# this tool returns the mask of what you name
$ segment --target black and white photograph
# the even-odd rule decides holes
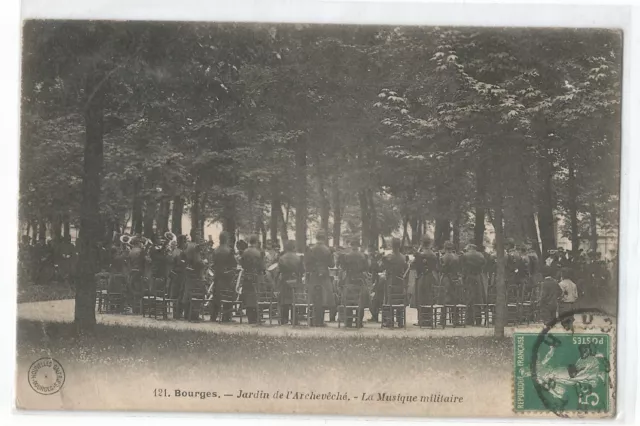
[[[622,118],[623,30],[612,28],[488,27],[234,22],[137,21],[27,19],[22,22],[19,187],[18,211],[16,405],[19,410],[90,410],[435,417],[615,417]]]

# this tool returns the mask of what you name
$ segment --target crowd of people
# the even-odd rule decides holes
[[[468,324],[478,324],[480,317],[473,307],[495,303],[496,256],[470,243],[461,251],[448,240],[441,249],[433,248],[431,239],[426,235],[419,247],[402,247],[401,240],[394,237],[388,250],[362,250],[358,238],[350,241],[349,248],[328,246],[323,232],[316,234],[316,243],[308,247],[304,253],[297,253],[295,241],[285,241],[282,250],[278,242],[268,241],[262,245],[258,236],[253,235],[232,245],[229,234],[221,232],[217,248],[212,240],[205,241],[197,235],[191,239],[168,232],[152,237],[118,235],[102,249],[100,279],[104,282],[118,276],[126,290],[128,309],[139,313],[139,300],[146,294],[164,293],[168,299],[176,301],[173,311],[173,318],[188,318],[191,295],[198,286],[206,288],[210,300],[207,304],[211,320],[232,321],[232,308],[220,303],[226,293],[235,293],[250,324],[262,320],[257,294],[271,292],[278,307],[278,321],[283,325],[305,316],[311,326],[324,326],[328,314],[328,321],[335,321],[346,294],[357,294],[357,314],[345,318],[346,325],[362,326],[366,309],[372,315],[367,321],[382,322],[384,326],[404,326],[405,309],[394,306],[387,310],[390,295],[404,292],[407,307],[418,309],[418,325],[433,325],[433,316],[423,314],[434,305],[464,305],[470,309],[464,320]],[[509,296],[535,303],[539,320],[550,321],[560,312],[570,309],[583,296],[598,298],[615,278],[600,253],[579,251],[575,258],[562,248],[546,253],[542,261],[533,247],[506,240],[505,279]],[[78,253],[70,238],[31,244],[27,237],[22,239],[19,252],[21,280],[42,285],[56,281],[75,283]],[[294,316],[293,307],[296,293],[304,293],[309,300],[310,310]]]

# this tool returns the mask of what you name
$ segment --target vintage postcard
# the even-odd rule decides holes
[[[440,417],[615,417],[623,32],[612,28],[515,28],[195,22],[27,20],[23,21],[21,112],[16,404],[22,410],[106,410]]]

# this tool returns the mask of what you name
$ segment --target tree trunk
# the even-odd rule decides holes
[[[476,187],[475,210],[474,239],[474,244],[479,248],[484,245],[485,223],[486,188],[486,172],[482,163],[476,171]]]
[[[169,199],[165,199],[160,202],[157,224],[158,231],[164,234],[169,231],[169,218],[171,210],[170,201]]]
[[[132,223],[131,230],[133,234],[142,234],[143,230],[143,209],[141,196],[142,186],[142,179],[137,179],[134,183],[134,197],[133,202]]]
[[[597,225],[597,221],[596,208],[595,203],[591,202],[589,205],[590,227],[590,250],[594,252],[598,252],[598,240]]]
[[[271,183],[271,203],[270,226],[270,238],[273,244],[278,243],[278,227],[279,217],[281,214],[280,188],[276,177],[273,177]]]
[[[374,195],[373,190],[369,189],[368,192],[369,217],[370,225],[370,234],[369,241],[371,248],[377,250],[379,246],[379,230],[377,217],[377,213],[374,201]]]
[[[285,219],[285,215],[283,212],[281,206],[280,213],[280,217],[279,221],[281,228],[280,232],[281,234],[282,244],[284,247],[284,243],[289,240],[288,239],[288,208],[287,210],[287,214]]]
[[[341,209],[341,196],[340,191],[337,180],[335,181],[333,188],[333,247],[337,249],[340,245],[341,231],[342,214]]]
[[[403,233],[401,245],[403,247],[410,241],[409,238],[408,231],[409,217],[405,216],[403,219]]]
[[[267,237],[267,233],[262,212],[260,212],[258,216],[257,223],[257,229],[261,237],[262,241],[262,247],[264,248],[266,247]]]
[[[361,216],[361,221],[362,225],[361,230],[361,245],[363,248],[367,248],[369,244],[368,238],[370,234],[370,215],[369,208],[367,200],[366,191],[362,190],[358,192],[359,201]]]
[[[455,250],[460,250],[460,222],[459,218],[454,219],[453,228],[453,232],[452,241],[454,245]]]
[[[39,221],[38,240],[43,241],[47,240],[46,239],[46,221],[43,219]]]
[[[205,230],[206,224],[206,212],[207,194],[205,193],[202,198],[200,205],[200,211],[198,225],[199,234],[200,234],[202,238],[206,240]]]
[[[62,221],[61,223],[61,218],[59,214],[54,214],[54,215],[51,222],[51,231],[50,229],[51,236],[54,241],[58,241],[60,240],[62,235],[61,231]]]
[[[448,219],[440,218],[436,218],[435,231],[435,238],[434,236],[435,247],[439,249],[442,248],[445,242],[450,240],[451,234],[451,223]]]
[[[80,213],[80,229],[81,235],[79,249],[79,280],[76,285],[75,310],[75,323],[78,329],[82,331],[93,327],[96,323],[95,310],[95,274],[100,271],[100,251],[103,235],[100,217],[101,177],[103,165],[103,129],[104,107],[104,86],[100,87],[103,78],[96,72],[92,72],[86,79],[86,92],[89,96],[84,114],[85,126],[85,141],[82,189],[82,197]]]
[[[554,206],[554,197],[552,180],[553,174],[551,160],[545,156],[540,156],[538,167],[539,173],[539,180],[541,183],[541,187],[539,195],[538,224],[542,246],[543,257],[545,257],[549,251],[556,248],[555,224],[555,220],[553,212]]]
[[[171,213],[172,219],[171,230],[176,236],[182,234],[182,221],[184,209],[184,200],[180,196],[176,196],[173,200],[172,215]]]
[[[235,245],[237,232],[236,211],[236,202],[234,196],[227,196],[223,201],[223,216],[222,221],[223,231],[227,232],[229,236],[229,241],[230,247],[235,250]]]
[[[496,186],[497,190],[494,211],[494,225],[497,263],[496,276],[496,316],[494,324],[495,326],[494,333],[495,337],[504,338],[504,331],[506,323],[506,306],[507,302],[506,297],[505,268],[504,236],[503,215],[503,201],[502,186],[499,181]]]
[[[536,222],[535,221],[535,217],[533,213],[527,213],[523,219],[526,229],[526,234],[527,232],[529,242],[534,250],[535,250],[538,256],[541,257],[541,252],[538,238]]]
[[[296,191],[295,203],[296,209],[295,213],[296,237],[296,248],[299,253],[303,253],[306,251],[307,239],[307,221],[308,217],[307,194],[307,147],[306,134],[297,140],[295,152],[295,169],[296,183],[295,181]]]
[[[71,236],[70,233],[70,222],[69,215],[70,214],[66,213],[63,218],[63,236],[66,240],[70,240]]]
[[[36,244],[38,240],[39,236],[38,227],[38,221],[33,221],[32,226],[33,231],[32,236],[32,244]]]
[[[192,241],[195,241],[197,239],[199,230],[200,212],[200,199],[201,195],[199,190],[197,188],[193,194],[191,210],[191,223],[190,236]]]
[[[577,198],[576,177],[576,173],[572,150],[569,150],[568,161],[568,204],[570,219],[572,250],[572,255],[574,259],[577,258],[580,243],[579,230],[577,215]]]
[[[325,175],[320,157],[316,149],[314,157],[316,168],[316,174],[318,185],[318,191],[320,199],[320,226],[328,241],[329,235],[329,218],[331,210],[330,200],[325,188]]]
[[[153,238],[154,234],[154,220],[156,213],[157,204],[155,200],[150,199],[145,202],[144,225],[144,236],[147,238]]]

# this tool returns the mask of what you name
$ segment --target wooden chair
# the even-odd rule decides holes
[[[403,277],[393,277],[387,281],[384,290],[382,309],[381,307],[382,315],[381,327],[394,328],[395,325],[394,316],[400,309],[402,312],[403,326],[406,330],[407,318],[407,278]]]
[[[306,326],[310,326],[310,317],[311,309],[309,296],[305,285],[297,285],[293,288],[292,313],[291,311],[292,322],[292,326],[299,326],[301,321],[306,321]]]
[[[149,287],[143,290],[141,301],[141,311],[143,317],[147,316],[157,318],[156,309],[164,309],[166,312],[165,291],[165,278],[153,278]],[[158,300],[162,301],[159,307],[158,305]],[[166,317],[165,313],[164,317]]]
[[[467,303],[468,297],[466,288],[459,276],[455,275],[450,275],[450,280],[451,280],[449,289],[450,295],[449,302],[446,307],[447,315],[453,327],[466,327],[467,316],[468,312],[468,307]]]
[[[188,314],[187,318],[189,322],[195,322],[201,320],[204,312],[204,305],[206,301],[206,290],[207,292],[206,284],[207,284],[206,280],[198,279],[197,280],[189,279],[190,283],[186,291],[188,291]]]
[[[125,301],[125,290],[127,281],[125,276],[121,274],[113,274],[109,281],[107,291],[104,297],[105,311],[107,314],[112,313],[121,313],[124,311]]]
[[[279,320],[277,299],[272,289],[266,287],[264,280],[258,282],[256,287],[257,307],[257,324],[260,325],[265,322],[265,313],[270,325],[273,325],[273,319]]]
[[[103,313],[105,307],[104,304],[106,295],[108,291],[109,282],[111,277],[109,273],[105,272],[101,272],[94,275],[96,286],[96,309],[98,313]]]
[[[133,269],[130,271],[128,284],[129,288],[129,304],[131,307],[134,314],[140,313],[142,297],[146,286],[146,278],[143,274],[139,269]]]
[[[362,289],[366,284],[364,279],[355,279],[345,284],[342,289],[340,305],[338,307],[338,325],[339,329],[344,322],[345,327],[349,327],[349,323],[356,328],[361,328],[363,325],[359,313],[362,308],[361,303],[361,295]]]
[[[511,324],[516,325],[518,324],[521,318],[521,286],[517,284],[509,284],[507,287],[507,325]]]
[[[432,329],[438,326],[445,328],[447,319],[447,288],[440,279],[431,286],[431,298],[426,305],[420,305],[419,316],[418,320],[420,328],[431,326]]]
[[[478,275],[473,275],[467,278],[467,288],[468,296],[471,297],[471,302],[477,302],[475,303],[470,303],[469,306],[471,313],[472,325],[484,325],[488,310],[488,303],[483,280],[485,278],[484,274],[476,274]],[[480,300],[477,300],[478,296]]]
[[[533,288],[529,286],[523,286],[521,292],[521,316],[520,321],[529,325],[534,319],[534,312],[536,304],[535,301]]]
[[[486,310],[483,312],[484,316],[484,325],[487,327],[494,324],[496,312],[497,292],[495,282],[491,281],[488,285],[487,290],[487,299]]]

